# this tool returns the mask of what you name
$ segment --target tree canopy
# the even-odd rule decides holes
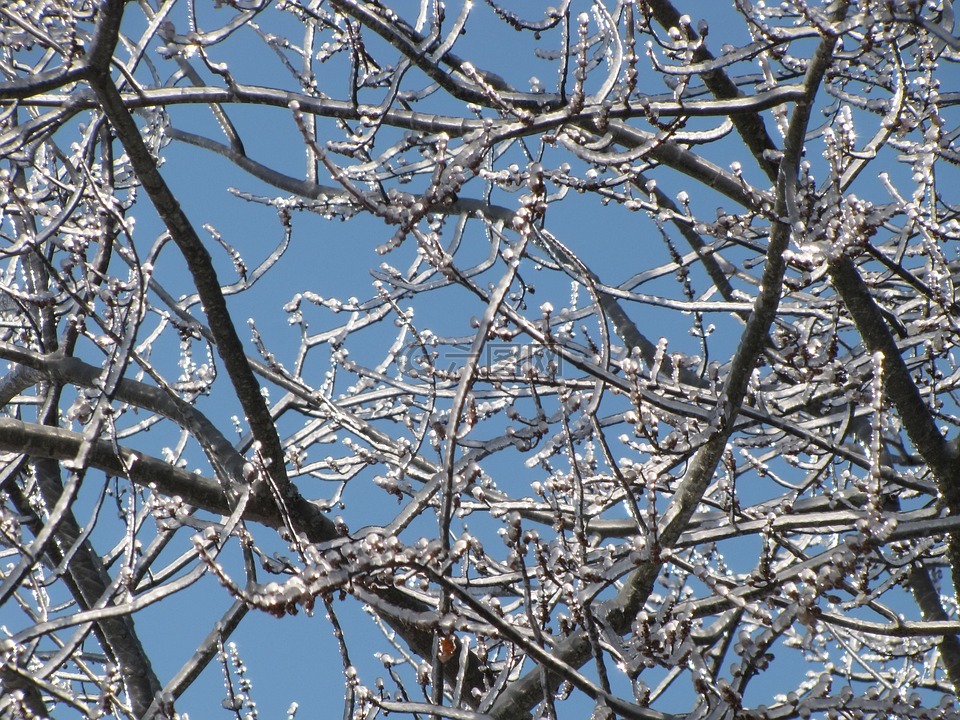
[[[209,698],[208,716],[256,717],[255,693],[230,636],[253,615],[310,613],[331,626],[341,657],[313,658],[343,675],[342,717],[549,718],[645,719],[954,717],[960,666],[956,589],[960,581],[960,304],[955,293],[960,235],[960,47],[951,0],[810,1],[557,0],[555,7],[507,0],[20,0],[0,6],[0,380],[0,678],[0,717],[182,718],[181,696],[205,673],[227,673],[223,695]],[[222,609],[166,674],[142,630],[151,613],[180,598]],[[340,620],[349,604],[366,607],[370,627]],[[294,700],[312,688],[282,688]]]

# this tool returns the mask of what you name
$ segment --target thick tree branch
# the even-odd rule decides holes
[[[656,541],[659,547],[669,548],[676,544],[693,515],[716,469],[744,399],[750,377],[762,352],[779,303],[786,264],[784,258],[790,236],[790,225],[780,222],[773,225],[759,293],[749,320],[741,338],[723,389],[711,435],[693,457],[659,526]],[[791,118],[784,155],[778,175],[776,212],[781,218],[787,214],[787,193],[792,191],[797,179],[798,166],[813,101],[830,61],[837,37],[829,36],[822,40],[812,60],[804,81],[807,97],[798,104]],[[618,634],[629,631],[634,618],[648,598],[663,562],[657,553],[631,574],[609,608],[606,619]],[[500,720],[520,720],[542,699],[539,671],[533,671],[511,685],[491,708],[491,715]],[[592,657],[588,633],[579,629],[557,645],[553,655],[572,666],[577,668]],[[847,3],[842,1],[837,20],[846,12]]]
[[[115,447],[111,441],[99,440],[93,444],[89,465],[116,477],[125,477],[138,484],[147,487],[155,486],[159,492],[170,497],[179,496],[188,504],[222,515],[229,515],[232,509],[221,485],[216,479],[205,477],[176,467],[159,459],[121,446]],[[0,449],[7,453],[66,461],[74,458],[83,440],[83,434],[56,427],[48,427],[9,418],[0,418]],[[259,496],[255,494],[248,505],[246,517],[274,527],[283,527],[278,511],[272,505],[268,493],[263,493],[261,502],[256,502]]]
[[[960,469],[957,452],[939,431],[931,411],[916,385],[885,320],[851,257],[844,254],[830,262],[830,279],[853,319],[859,333],[869,351],[882,354],[883,391],[894,405],[910,439],[932,472],[944,503],[952,515],[960,515]],[[960,676],[960,644],[956,637],[945,636],[939,646],[951,681],[957,689]],[[960,532],[952,532],[948,545],[948,550],[955,592],[960,596]],[[921,573],[912,579],[914,594],[925,617],[937,610],[923,590],[925,586]]]
[[[144,713],[160,686],[149,657],[137,634],[133,618],[128,614],[98,619],[93,628],[103,647],[117,665],[134,712],[138,717]],[[57,522],[56,533],[60,544],[54,556],[62,555],[69,556],[71,560],[66,564],[67,584],[71,593],[83,611],[108,602],[116,591],[116,587],[98,555],[73,514],[72,505],[56,520],[46,517],[45,522]],[[62,493],[66,492],[65,485],[61,482],[59,465],[43,456],[33,456],[33,467],[40,490],[48,507],[54,507]],[[76,433],[76,442],[71,444],[72,454],[62,459],[72,462],[86,445],[88,439]],[[58,428],[30,425],[30,429],[40,435],[59,432]],[[0,419],[0,436],[6,436],[4,424],[6,419]],[[68,485],[79,485],[79,478],[74,476]]]
[[[925,621],[940,622],[949,622],[950,618],[944,610],[939,593],[930,577],[929,569],[918,563],[914,568],[909,577],[907,584],[911,591]],[[938,644],[938,649],[949,679],[955,689],[960,687],[960,641],[956,635],[944,635]]]
[[[455,138],[490,127],[489,123],[479,119],[394,108],[375,108],[330,98],[322,98],[286,90],[238,83],[227,89],[204,85],[191,87],[147,88],[138,91],[120,93],[124,104],[129,110],[199,104],[246,104],[287,109],[291,102],[297,102],[304,114],[358,121],[368,113],[374,113],[385,125],[429,133],[445,132]],[[759,117],[758,112],[794,102],[803,97],[803,88],[796,85],[784,85],[749,96],[741,93],[735,97],[710,100],[692,100],[680,102],[660,96],[646,97],[642,106],[618,103],[608,107],[590,105],[574,115],[565,110],[540,114],[530,128],[531,133],[573,122],[586,126],[602,118],[624,120],[645,118],[652,114],[661,117],[736,117],[750,115]],[[30,98],[31,107],[66,108],[76,111],[98,107],[96,100],[88,94],[71,95],[38,93]],[[499,119],[492,126],[520,125],[514,119]],[[531,100],[541,96],[530,94]]]
[[[266,469],[288,506],[299,506],[305,502],[296,487],[290,483],[286,475],[284,455],[277,432],[258,383],[246,359],[243,347],[225,302],[211,257],[159,171],[133,120],[126,109],[109,73],[109,59],[116,41],[124,0],[109,0],[103,5],[102,16],[86,75],[128,155],[140,181],[186,261],[203,304],[216,345],[267,465]]]
[[[930,409],[913,380],[890,330],[853,260],[845,253],[829,263],[831,282],[841,297],[869,351],[883,354],[882,366],[884,392],[897,409],[909,437],[932,471],[947,506],[953,514],[960,514],[960,478],[958,472],[956,455],[938,429]]]
[[[756,111],[740,114],[731,114],[730,117],[741,138],[750,150],[757,164],[770,180],[776,180],[778,172],[778,164],[773,155],[778,149],[767,131],[762,117]],[[713,95],[720,100],[726,100],[743,97],[743,93],[722,69],[700,73],[704,83]],[[653,16],[663,28],[680,27],[680,13],[669,0],[650,0],[646,4],[651,9]],[[692,62],[697,63],[709,62],[715,58],[702,41],[694,52]],[[685,28],[686,33],[694,42],[700,38],[692,28]]]
[[[65,69],[59,68],[34,75],[26,79],[18,78],[0,84],[0,103],[5,103],[17,100],[24,100],[46,92],[60,88],[83,79],[84,71],[79,67]]]

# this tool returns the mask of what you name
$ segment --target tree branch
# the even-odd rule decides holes
[[[678,541],[702,498],[732,431],[754,367],[765,346],[768,331],[776,314],[786,264],[783,256],[790,237],[790,226],[780,221],[773,226],[759,293],[752,313],[739,343],[724,385],[714,427],[708,439],[692,458],[672,500],[659,524],[657,540],[661,548],[670,548]],[[778,175],[776,213],[781,217],[787,214],[787,195],[796,183],[800,155],[813,101],[830,61],[836,38],[831,36],[822,39],[805,77],[806,99],[798,104],[791,118],[784,157]],[[629,631],[634,618],[648,598],[663,561],[656,555],[633,572],[608,608],[606,619],[618,634]],[[510,685],[491,708],[490,714],[501,720],[520,720],[542,697],[538,669]],[[558,644],[552,655],[574,667],[579,667],[592,657],[588,632],[580,629]],[[839,13],[845,13],[847,3],[842,1]]]
[[[159,171],[109,74],[109,60],[116,42],[124,0],[108,0],[104,5],[86,77],[97,94],[104,112],[110,121],[126,151],[141,183],[186,261],[203,304],[218,350],[255,438],[259,442],[269,474],[288,506],[300,506],[305,502],[286,474],[284,455],[277,432],[258,383],[246,359],[243,347],[225,302],[211,257]]]

